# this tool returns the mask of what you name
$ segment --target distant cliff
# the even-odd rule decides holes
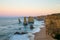
[[[55,13],[57,14],[47,15],[45,18],[45,22],[46,30],[46,34],[51,35],[53,37],[55,37],[57,33],[58,34],[60,35],[60,13]]]
[[[45,16],[38,16],[37,15],[36,20],[40,21],[44,20]]]

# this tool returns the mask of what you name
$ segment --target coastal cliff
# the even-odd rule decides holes
[[[39,21],[40,21],[44,20],[45,16],[38,16],[35,18]]]
[[[45,18],[45,22],[46,30],[46,34],[47,34],[53,37],[54,38],[58,33],[60,36],[60,13],[55,13],[57,14],[47,15]]]

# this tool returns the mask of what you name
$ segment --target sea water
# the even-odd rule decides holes
[[[4,18],[0,18],[0,40],[9,40],[10,37],[14,35],[15,32],[20,32],[25,31],[33,33],[39,32],[41,29],[40,28],[44,27],[44,21],[39,21],[35,19],[34,20],[34,25],[33,23],[34,29],[32,30],[30,30],[30,25],[29,24],[26,26],[23,25],[24,18],[22,17],[20,17],[21,23],[19,25],[18,18],[17,17],[7,18],[9,17],[6,18],[2,17]],[[26,40],[28,39],[23,39]],[[21,36],[23,36],[22,34]],[[25,27],[27,28],[24,28]],[[27,34],[26,35],[27,37]]]

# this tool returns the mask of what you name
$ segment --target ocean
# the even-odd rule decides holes
[[[39,32],[41,29],[40,28],[44,27],[44,21],[42,20],[43,21],[39,21],[35,19],[34,20],[34,25],[33,23],[34,29],[35,30],[30,30],[30,24],[29,24],[26,26],[23,25],[24,18],[22,17],[20,17],[21,22],[20,25],[17,17],[6,17],[8,18],[4,17],[2,18],[1,16],[0,18],[0,40],[9,40],[9,38],[13,35],[14,35],[15,32],[20,32],[25,31],[33,33]],[[28,19],[27,18],[27,20],[28,20]],[[27,28],[24,28],[25,27]],[[21,30],[20,31],[20,29],[21,29]],[[26,40],[26,39],[25,38],[25,40]]]

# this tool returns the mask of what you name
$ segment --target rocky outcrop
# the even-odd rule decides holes
[[[24,23],[22,24],[27,25],[27,21],[25,16],[24,19]]]
[[[33,30],[34,29],[33,25],[30,25],[30,29]]]
[[[18,19],[19,25],[21,22],[20,18],[19,17]]]
[[[34,23],[34,17],[29,16],[28,19],[28,23]]]
[[[45,18],[45,22],[46,30],[46,34],[51,35],[53,37],[55,37],[57,33],[58,34],[60,35],[60,13],[55,13],[57,14],[47,15]]]

